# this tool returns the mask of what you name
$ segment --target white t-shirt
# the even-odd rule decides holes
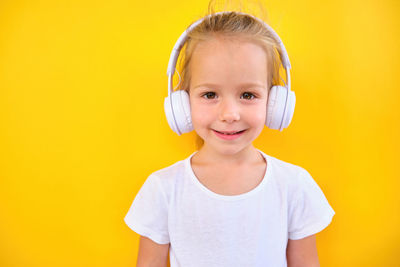
[[[136,196],[124,220],[131,229],[140,235],[147,237],[160,244],[171,244],[169,253],[171,267],[286,267],[286,250],[288,239],[300,239],[319,232],[329,225],[335,213],[319,187],[308,172],[303,168],[280,160],[259,150],[266,160],[267,165],[264,177],[257,187],[246,193],[231,196],[218,194],[205,187],[196,177],[191,166],[190,159],[197,151],[185,159],[151,174],[146,180]]]

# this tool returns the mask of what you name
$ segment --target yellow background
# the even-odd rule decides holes
[[[135,266],[139,236],[125,225],[123,219],[140,187],[151,172],[185,158],[195,150],[193,133],[178,136],[169,129],[163,110],[163,102],[167,92],[167,64],[172,46],[188,24],[202,16],[207,8],[208,0],[170,1],[49,1],[0,1],[0,266]],[[400,236],[399,150],[400,146],[399,78],[400,2],[396,0],[344,0],[318,1],[273,0],[265,3],[271,25],[279,34],[287,48],[292,65],[292,86],[297,98],[295,113],[290,127],[281,132],[266,128],[254,144],[268,154],[307,169],[322,189],[336,213],[330,226],[317,235],[318,249],[321,266],[399,266]]]

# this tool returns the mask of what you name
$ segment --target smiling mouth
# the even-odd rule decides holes
[[[224,132],[213,130],[221,134],[228,135],[232,135],[239,134],[245,131],[245,130],[233,132],[234,131],[230,132]]]

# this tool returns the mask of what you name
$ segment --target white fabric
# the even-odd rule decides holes
[[[190,164],[190,159],[197,151],[185,159],[153,173],[147,178],[134,200],[124,220],[131,229],[140,235],[145,236],[160,244],[170,244],[169,254],[171,267],[277,267],[286,266],[286,250],[288,239],[300,239],[319,232],[329,225],[335,213],[319,187],[307,171],[301,167],[282,161],[259,150],[267,162],[266,174],[260,184],[251,191],[238,195],[230,196],[217,194],[206,187],[196,178]]]

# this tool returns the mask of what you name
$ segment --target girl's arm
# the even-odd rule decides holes
[[[287,261],[288,267],[320,267],[319,263],[316,244],[316,240],[315,235],[313,235],[297,240],[288,240],[287,251],[286,250],[287,256]]]
[[[170,244],[159,244],[144,236],[140,236],[139,250],[138,254],[137,263],[136,267],[168,267],[168,256],[169,248]]]

